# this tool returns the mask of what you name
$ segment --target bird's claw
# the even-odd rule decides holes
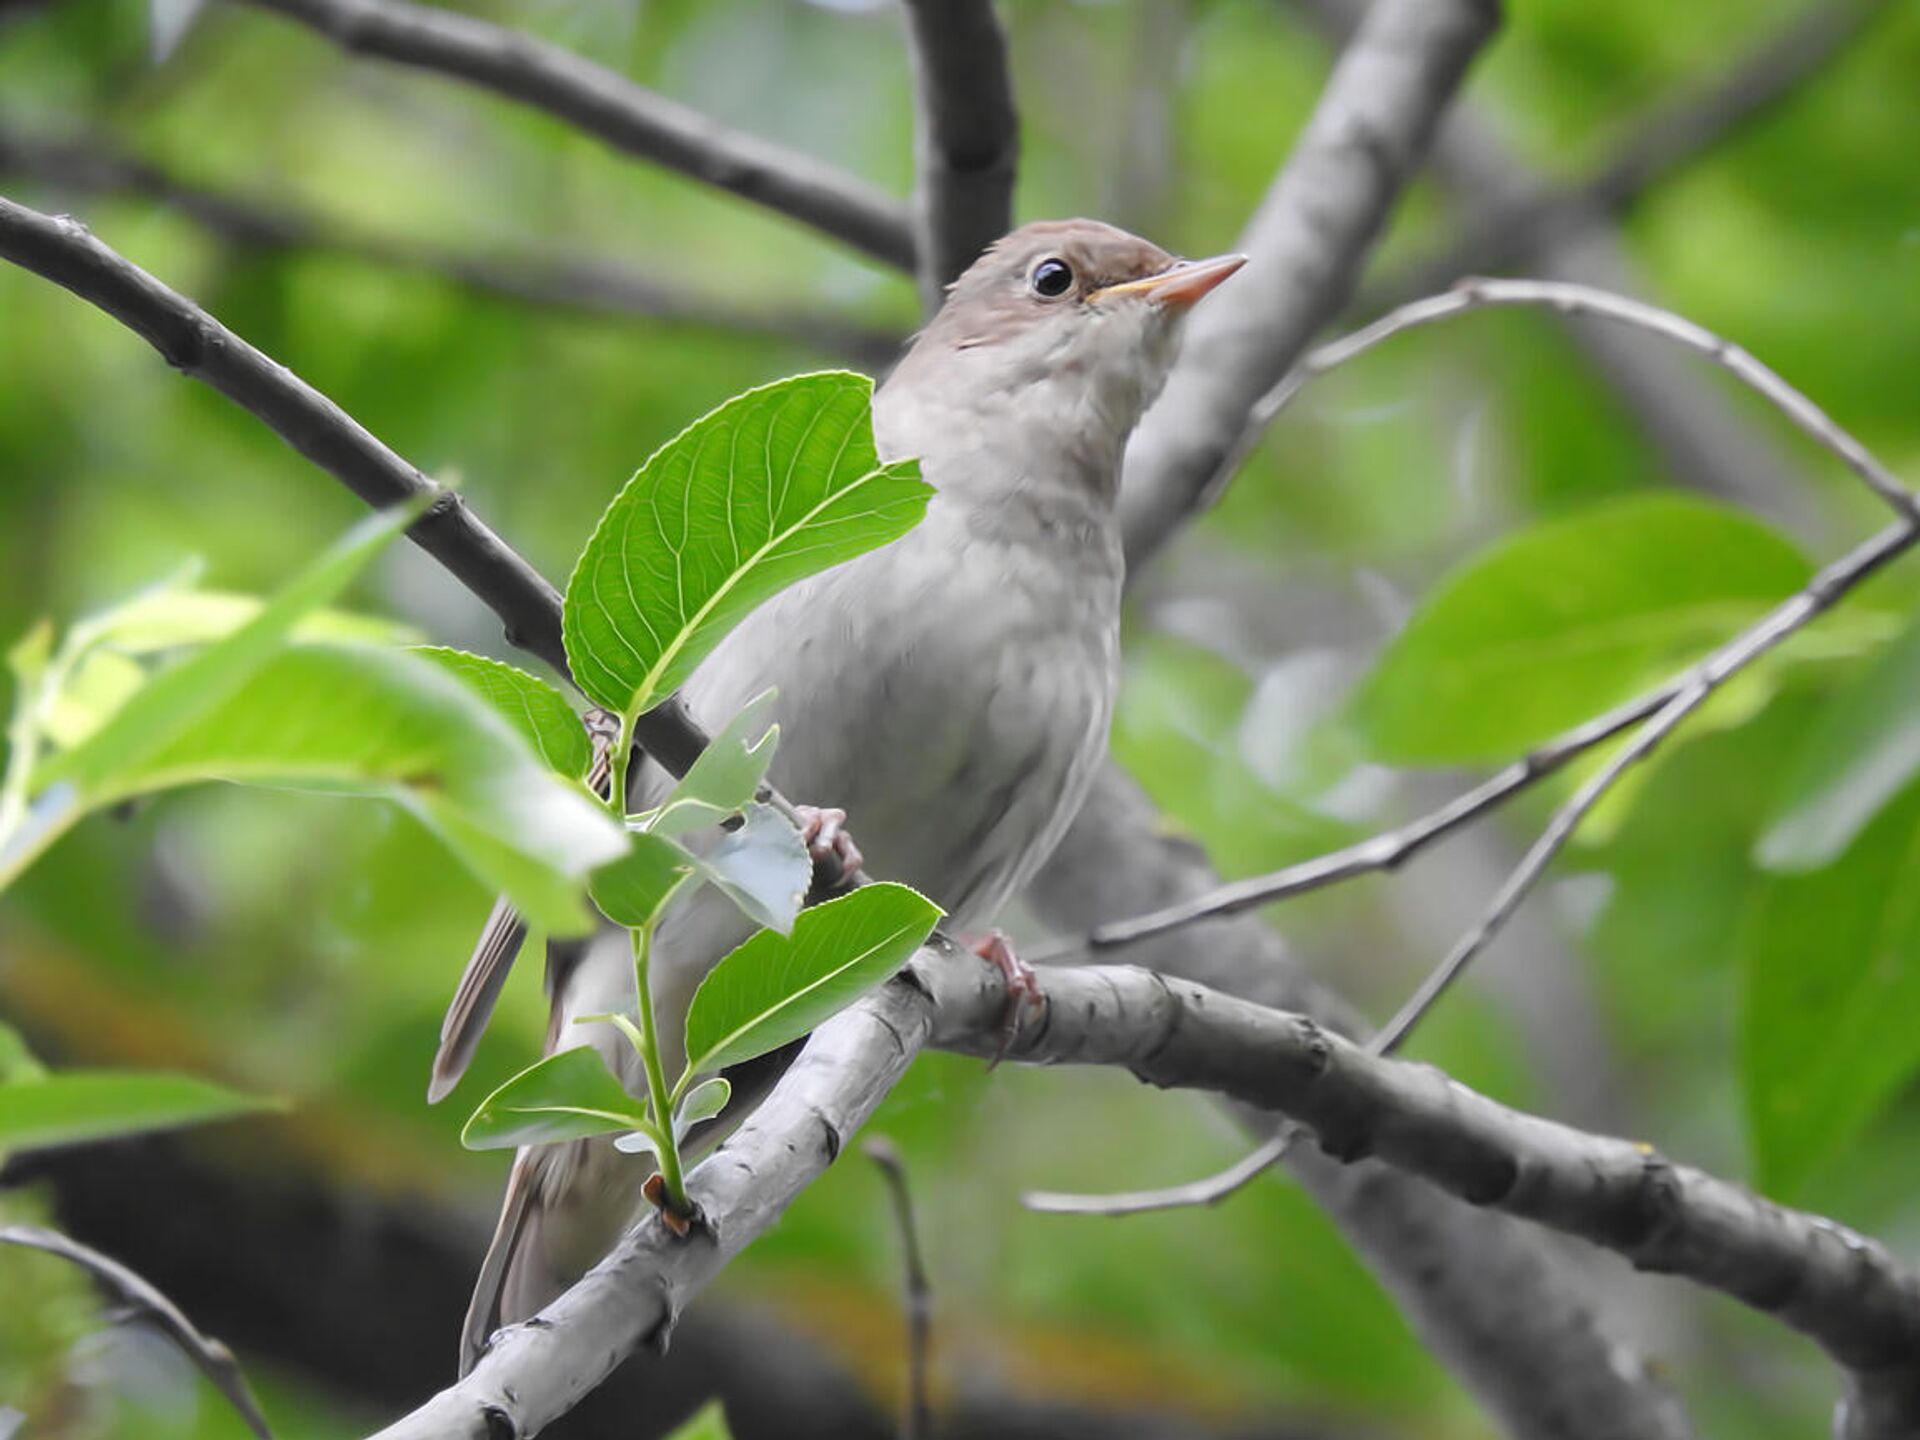
[[[995,1068],[1006,1056],[1017,1033],[1022,1004],[1044,1007],[1046,998],[1034,968],[1019,958],[1006,934],[995,928],[985,936],[968,942],[968,948],[993,965],[1003,978],[1008,994],[1003,1016],[1000,1041],[988,1069]]]
[[[800,822],[801,835],[814,866],[814,891],[821,895],[830,895],[844,888],[849,880],[865,866],[862,853],[845,827],[847,818],[845,810],[802,805],[794,807]]]

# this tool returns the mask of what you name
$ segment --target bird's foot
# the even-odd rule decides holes
[[[841,809],[796,805],[795,810],[800,823],[801,836],[808,849],[814,867],[813,894],[818,897],[830,896],[844,889],[864,864],[862,853],[846,829],[846,812]]]
[[[1002,1020],[1001,1039],[988,1069],[994,1068],[1004,1059],[1017,1032],[1022,1004],[1044,1007],[1046,999],[1035,970],[1017,955],[1008,936],[1001,930],[993,929],[986,936],[967,941],[968,948],[993,965],[1003,978],[1007,992],[1007,1001]]]

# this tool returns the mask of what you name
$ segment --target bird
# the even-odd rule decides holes
[[[820,804],[802,811],[817,874],[858,870],[911,885],[945,908],[950,930],[979,933],[1051,853],[1078,811],[1105,751],[1118,685],[1123,561],[1117,504],[1125,445],[1170,373],[1186,313],[1246,262],[1237,254],[1190,262],[1115,226],[1078,219],[1029,223],[994,243],[950,286],[943,304],[874,395],[871,418],[882,461],[916,457],[932,492],[923,522],[897,541],[793,585],[757,608],[715,648],[682,689],[686,709],[711,731],[771,686],[781,735],[769,779],[784,794]],[[495,1327],[533,1314],[601,1255],[638,1208],[636,1163],[600,1140],[525,1148],[517,1154],[461,1339],[461,1373],[471,1369]],[[609,1024],[574,1025],[576,1018],[632,1010],[633,967],[623,933],[549,948],[549,1049],[592,1042],[637,1095],[645,1091],[632,1050]],[[660,922],[652,948],[654,998],[667,1045],[702,975],[753,928],[731,903],[709,888],[676,901]],[[449,1011],[431,1093],[445,1093],[469,1057],[525,931],[504,904],[495,908]],[[1032,978],[991,928],[977,948],[1022,989]],[[657,802],[671,778],[649,765],[639,778],[636,807]]]

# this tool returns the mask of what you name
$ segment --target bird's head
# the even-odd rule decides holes
[[[1105,223],[1081,219],[1028,224],[995,243],[950,287],[946,301],[896,370],[887,389],[911,391],[919,405],[976,417],[980,423],[1025,432],[1044,449],[1049,433],[1070,452],[1096,463],[1117,463],[1120,447],[1165,382],[1175,356],[1181,323],[1192,306],[1245,263],[1244,256],[1228,255],[1200,261],[1181,261],[1150,242]]]

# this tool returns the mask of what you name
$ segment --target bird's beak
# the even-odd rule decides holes
[[[1098,303],[1124,296],[1140,297],[1159,305],[1168,305],[1183,308],[1191,307],[1218,285],[1239,270],[1247,261],[1246,255],[1230,254],[1197,261],[1181,261],[1161,273],[1136,280],[1104,287],[1091,293],[1089,299]]]

